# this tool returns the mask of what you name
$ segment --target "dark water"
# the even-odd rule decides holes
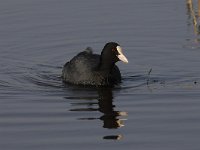
[[[1,1],[0,8],[0,128],[0,150],[25,150],[40,149],[44,150],[89,149],[112,149],[169,150],[196,150],[200,148],[200,48],[199,34],[194,28],[192,11],[197,17],[197,1],[194,1],[193,11],[186,1],[174,0],[163,1],[157,0],[145,1],[147,0],[101,1],[94,0],[76,1],[54,0],[8,0]],[[124,80],[121,85],[112,89],[108,88],[85,88],[63,84],[60,77],[63,64],[79,52],[89,46],[93,47],[96,53],[99,53],[107,41],[117,41],[122,47],[129,60],[129,64],[118,63]]]

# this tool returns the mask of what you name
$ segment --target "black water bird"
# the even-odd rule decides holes
[[[80,85],[84,85],[105,86],[112,86],[121,82],[121,74],[119,69],[115,64],[116,62],[121,61],[128,63],[128,61],[124,54],[123,55],[122,49],[119,44],[118,44],[114,42],[108,42],[104,47],[101,53],[101,55],[95,54],[94,55],[91,48],[87,48],[85,51],[81,52],[74,57],[68,62],[64,65],[62,72],[62,75],[63,81],[74,84]]]

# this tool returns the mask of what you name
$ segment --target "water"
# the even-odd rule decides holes
[[[1,36],[0,45],[0,149],[9,150],[13,149],[18,150],[46,149],[50,150],[79,149],[113,149],[170,150],[195,150],[200,148],[199,140],[200,136],[200,95],[199,91],[200,77],[199,63],[200,51],[199,34],[195,29],[192,12],[196,14],[198,24],[197,7],[197,1],[193,1],[194,5],[192,9],[185,1],[175,0],[162,1],[156,0],[146,1],[142,0],[108,1],[87,0],[83,1],[45,0],[8,0],[0,2],[0,32]],[[129,64],[118,63],[124,80],[120,86],[113,88],[87,88],[63,84],[60,76],[63,64],[79,52],[89,46],[93,47],[95,53],[100,53],[103,46],[107,41],[114,41],[120,44],[129,60]]]

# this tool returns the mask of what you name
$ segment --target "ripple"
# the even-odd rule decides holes
[[[61,78],[60,73],[56,73],[56,72],[60,72],[61,68],[57,66],[52,66],[43,64],[39,64],[34,67],[30,68],[25,68],[23,69],[27,70],[26,74],[23,74],[22,79],[26,81],[29,85],[33,85],[39,88],[39,87],[42,88],[48,87],[51,88],[62,88],[63,86]]]

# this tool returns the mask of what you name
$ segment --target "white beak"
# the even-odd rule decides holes
[[[118,60],[120,60],[125,63],[128,63],[128,60],[122,52],[122,48],[119,46],[116,47],[116,48],[119,54],[119,55],[116,56],[120,59]]]

